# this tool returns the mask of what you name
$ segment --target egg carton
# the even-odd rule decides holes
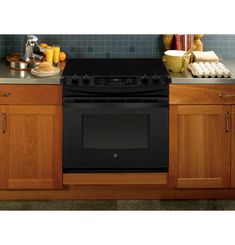
[[[188,69],[189,67],[189,69],[193,75],[193,76],[201,78],[226,78],[231,77],[231,73],[229,69],[223,64],[220,62],[211,62],[213,63],[205,62],[196,62],[189,64]]]

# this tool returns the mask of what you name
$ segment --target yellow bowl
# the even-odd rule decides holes
[[[187,70],[190,59],[190,55],[192,54],[189,54],[186,56],[185,57],[186,51],[176,50],[169,50],[164,53],[165,54],[163,60],[166,64],[169,70],[173,71],[174,72],[184,72]]]

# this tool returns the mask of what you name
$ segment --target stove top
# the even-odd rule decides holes
[[[72,59],[67,61],[66,67],[63,73],[63,76],[73,76],[75,75],[80,76],[84,75],[91,76],[134,76],[153,75],[167,75],[168,73],[161,59]]]
[[[167,84],[170,82],[170,77],[161,59],[72,59],[68,60],[64,71],[62,76],[64,77],[63,83],[67,86],[90,87],[104,87],[114,88],[131,87],[140,87],[145,86]]]
[[[99,96],[107,95],[118,96],[124,95],[135,96],[141,95],[142,96],[168,96],[168,89],[171,78],[161,59],[72,59],[67,61],[66,66],[62,75],[63,91],[63,96],[83,96],[85,97],[90,95]]]

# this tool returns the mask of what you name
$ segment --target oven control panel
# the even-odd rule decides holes
[[[170,83],[169,82],[169,77],[160,76],[156,75],[150,76],[145,75],[137,77],[133,76],[119,76],[106,76],[100,77],[102,76],[93,76],[89,77],[88,75],[83,76],[79,76],[75,75],[72,77],[65,77],[63,80],[64,85],[69,86],[88,87],[92,87],[115,88],[119,88],[132,87],[132,88],[153,86],[158,85],[159,86]]]

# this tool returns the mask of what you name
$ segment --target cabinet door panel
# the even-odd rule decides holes
[[[232,130],[231,133],[232,131],[231,140],[231,187],[234,188],[235,188],[235,105],[233,105],[231,110],[232,112],[232,117],[231,126]]]
[[[206,106],[172,106],[172,115],[171,124],[176,122],[177,126],[177,132],[170,131],[173,133],[170,137],[170,144],[170,154],[173,153],[173,157],[170,157],[170,173],[172,179],[171,182],[173,186],[181,188],[210,188],[229,187],[230,183],[230,117],[229,119],[230,106],[210,105]],[[173,149],[176,143],[177,145],[177,153]],[[172,168],[171,166],[175,164]]]
[[[8,144],[8,138],[4,128],[6,127],[6,122],[7,124],[6,118],[4,118],[4,115],[7,111],[7,106],[0,106],[0,147],[0,188],[6,189],[8,185],[7,181],[8,171],[7,165],[8,161],[8,153],[9,149]],[[5,122],[5,126],[4,124]]]
[[[7,183],[9,189],[41,189],[60,188],[62,185],[61,149],[61,108],[56,106],[8,106],[7,119],[7,127],[8,145],[9,145],[7,166],[8,170]]]
[[[10,153],[10,175],[9,177],[14,179],[17,178],[38,178],[42,177],[49,178],[52,176],[52,168],[51,163],[53,159],[53,154],[47,154],[47,149],[52,149],[53,145],[53,117],[50,115],[40,115],[37,111],[36,115],[31,112],[30,114],[19,114],[15,113],[15,111],[11,109],[10,112],[10,119],[9,124],[10,133],[9,137],[11,150]]]

